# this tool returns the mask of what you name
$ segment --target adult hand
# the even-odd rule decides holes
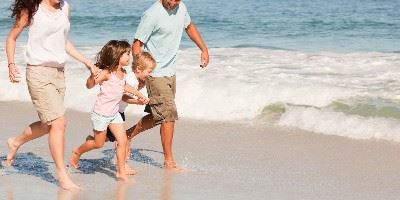
[[[101,71],[97,66],[91,63],[87,63],[85,64],[90,71],[92,78],[93,76],[96,80],[97,79]]]
[[[15,83],[21,82],[20,81],[20,77],[21,79],[20,73],[17,66],[15,65],[17,64],[11,63],[8,65],[9,71],[9,76],[10,82]]]
[[[201,54],[201,62],[200,67],[203,68],[204,68],[208,65],[209,61],[209,56],[207,48],[206,50],[202,51]]]

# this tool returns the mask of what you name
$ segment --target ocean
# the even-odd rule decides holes
[[[400,0],[330,0],[284,0],[280,1],[262,0],[184,0],[193,21],[198,27],[210,49],[211,61],[207,69],[199,69],[200,52],[188,38],[184,36],[178,56],[177,71],[177,94],[176,99],[180,117],[199,120],[226,121],[241,123],[268,125],[298,129],[329,135],[339,135],[359,139],[383,139],[391,141],[400,141],[400,15]],[[110,39],[123,39],[132,40],[142,14],[155,0],[69,0],[72,9],[70,39],[83,54],[93,59],[97,51]],[[8,9],[13,1],[5,0],[0,5],[0,76],[0,101],[30,101],[25,80],[18,84],[8,83],[5,50],[6,37],[13,22]],[[97,90],[86,90],[85,81],[89,74],[84,66],[71,59],[66,68],[67,94],[64,102],[68,108],[89,112],[92,108]],[[23,53],[27,32],[26,30],[18,39],[15,62],[19,65],[24,78],[24,64]],[[129,106],[127,113],[143,115],[143,106]]]

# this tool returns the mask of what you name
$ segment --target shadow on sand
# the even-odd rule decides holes
[[[5,168],[6,175],[19,174],[24,174],[34,176],[39,178],[45,181],[53,184],[58,185],[58,183],[55,177],[50,172],[49,167],[49,163],[53,164],[53,162],[50,162],[46,161],[42,158],[34,154],[34,153],[29,152],[27,153],[18,153],[15,158],[13,163],[12,170],[11,168],[9,169]],[[3,157],[0,157],[1,160],[6,160],[6,156],[1,156]]]
[[[155,167],[162,168],[163,168],[163,165],[160,163],[155,161],[154,159],[144,153],[156,153],[163,154],[163,152],[153,150],[145,149],[131,149],[131,153],[129,157],[129,160],[131,160],[142,163],[150,165]],[[115,156],[115,152],[114,149],[108,149],[101,152],[107,157],[111,159]]]
[[[81,171],[81,173],[88,174],[93,174],[97,172],[105,174],[115,179],[116,166],[114,162],[115,153],[115,149],[107,149],[102,151],[105,157],[96,159],[79,159],[79,166],[77,170]],[[132,160],[160,168],[163,168],[163,165],[145,154],[144,153],[148,152],[164,154],[161,152],[152,150],[144,149],[131,149],[130,161]]]

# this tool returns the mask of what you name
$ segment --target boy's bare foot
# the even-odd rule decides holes
[[[76,150],[75,148],[72,152],[71,159],[70,157],[70,162],[71,166],[75,168],[76,169],[78,168],[78,164],[80,157],[80,155]]]
[[[181,172],[185,171],[185,168],[183,168],[177,165],[175,161],[164,161],[164,168],[168,170],[179,172]]]
[[[6,162],[8,166],[11,166],[12,165],[14,161],[15,155],[19,147],[20,146],[15,145],[15,137],[12,137],[7,140],[7,144],[9,149],[6,159],[8,160]]]
[[[127,163],[125,166],[126,174],[129,175],[133,175],[137,174],[137,171],[133,168],[131,168]]]
[[[94,140],[95,139],[94,136],[90,135],[88,135],[85,140],[87,141],[90,140]]]

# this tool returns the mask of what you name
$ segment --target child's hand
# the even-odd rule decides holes
[[[91,75],[94,79],[97,79],[100,74],[100,72],[103,70],[101,70],[96,66],[94,65],[90,67],[90,71]]]
[[[139,97],[138,100],[142,106],[143,105],[148,104],[149,100],[148,98],[144,97],[143,98]]]

